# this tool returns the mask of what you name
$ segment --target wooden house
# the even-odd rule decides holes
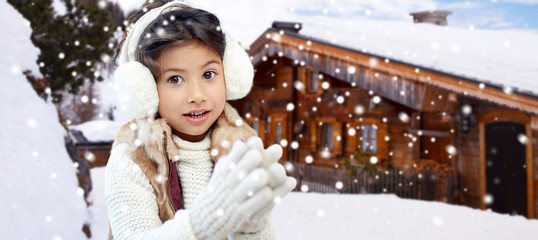
[[[500,213],[519,214],[533,219],[538,213],[538,93],[521,88],[511,88],[497,82],[466,76],[467,72],[450,72],[390,56],[390,52],[384,55],[365,50],[358,38],[356,45],[349,38],[347,44],[338,44],[324,36],[302,34],[303,25],[299,23],[275,22],[248,49],[256,71],[253,88],[246,99],[232,103],[249,124],[256,129],[266,145],[281,143],[285,150],[282,160],[321,166],[342,168],[345,160],[357,164],[357,156],[368,156],[379,168],[394,167],[402,169],[435,168],[447,171],[456,176],[456,197],[450,201],[481,209],[489,208]],[[458,55],[456,63],[466,67],[465,55]],[[526,80],[531,83],[538,80],[534,76]],[[317,32],[330,31],[337,32],[330,27]],[[426,29],[446,28],[432,25]]]
[[[90,168],[107,166],[106,165],[110,156],[110,152],[112,147],[113,141],[112,139],[108,141],[91,141],[87,139],[84,135],[82,131],[75,129],[69,129],[69,137],[74,146],[76,153],[80,159],[85,159],[87,162]]]

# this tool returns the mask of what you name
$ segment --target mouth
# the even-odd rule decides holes
[[[184,116],[192,118],[200,118],[206,116],[211,111],[196,111],[198,112],[193,112],[185,114],[183,114]]]

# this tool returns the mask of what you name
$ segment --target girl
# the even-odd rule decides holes
[[[105,194],[111,229],[109,239],[222,239],[227,237],[241,239],[275,239],[270,213],[276,202],[295,187],[295,179],[286,176],[285,171],[277,162],[282,153],[282,148],[276,144],[264,150],[261,140],[255,136],[256,132],[243,122],[239,115],[226,101],[244,97],[251,90],[253,70],[249,57],[241,47],[222,33],[219,20],[211,13],[188,6],[178,1],[149,1],[129,18],[130,25],[119,48],[119,66],[114,75],[120,103],[126,111],[133,114],[134,120],[122,127],[116,137],[106,169]]]

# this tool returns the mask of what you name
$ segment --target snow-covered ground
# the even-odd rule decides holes
[[[2,79],[0,109],[0,159],[2,166],[0,170],[0,221],[0,239],[86,239],[81,229],[87,219],[88,211],[83,198],[84,192],[77,186],[76,169],[68,155],[64,143],[65,129],[60,125],[55,107],[39,98],[21,72],[26,69],[37,70],[36,61],[39,50],[34,47],[30,40],[31,29],[26,24],[26,20],[10,5],[5,1],[0,1],[0,21],[7,24],[3,24],[4,33],[0,41],[0,51],[3,55],[0,59],[0,79]]]
[[[63,138],[66,132],[58,122],[58,117],[53,105],[38,98],[21,72],[25,69],[30,69],[37,73],[36,59],[38,51],[29,40],[30,30],[25,19],[5,1],[0,1],[0,18],[4,23],[4,34],[0,41],[0,51],[4,55],[0,60],[0,76],[2,80],[0,108],[0,127],[0,159],[2,163],[0,170],[1,211],[0,218],[0,235],[2,239],[86,239],[80,228],[86,222],[90,223],[94,239],[106,239],[108,226],[103,194],[104,168],[92,169],[93,190],[90,194],[91,207],[87,209],[82,196],[83,192],[77,185],[76,170],[65,150]],[[400,199],[391,195],[326,195],[310,193],[290,193],[274,211],[276,229],[279,239],[497,239],[535,239],[538,234],[538,221],[439,203]],[[248,25],[243,25],[245,17],[238,18],[236,11],[225,6],[231,4],[214,2],[207,7],[216,10],[233,36],[248,44],[268,27],[273,20],[291,20],[304,21],[286,10],[280,15],[280,9],[272,9],[269,15],[257,18],[260,11],[252,10],[269,5],[242,1],[242,13],[250,9]],[[109,139],[116,133],[119,123],[96,122],[80,126],[91,140]],[[519,40],[502,39],[502,47],[510,47]],[[445,48],[444,42],[432,43],[431,48]]]
[[[477,210],[466,207],[450,205],[444,203],[415,200],[401,199],[394,195],[385,194],[381,195],[346,195],[293,192],[286,196],[280,204],[274,210],[273,214],[277,238],[281,240],[294,240],[298,239],[313,240],[337,239],[341,240],[352,239],[422,239],[426,240],[439,239],[475,240],[480,239],[512,239],[525,240],[536,239],[538,235],[538,220],[528,220],[523,217],[504,215],[488,211]],[[94,201],[91,211],[93,239],[104,239],[108,232],[108,224],[104,199],[104,177],[105,167],[92,169],[92,176],[95,187],[90,196]]]

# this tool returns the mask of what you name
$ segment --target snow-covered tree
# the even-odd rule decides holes
[[[66,91],[73,94],[77,94],[81,86],[87,81],[100,81],[104,79],[96,69],[101,65],[106,64],[111,60],[116,41],[113,37],[113,32],[116,27],[112,20],[110,12],[106,10],[106,1],[87,1],[83,2],[79,0],[61,0],[65,5],[65,13],[56,13],[52,5],[52,0],[8,0],[30,23],[32,30],[31,41],[40,51],[37,61],[42,78],[37,76],[29,71],[24,72],[39,96],[46,96],[50,92],[53,102],[58,103],[62,101],[62,93]]]

